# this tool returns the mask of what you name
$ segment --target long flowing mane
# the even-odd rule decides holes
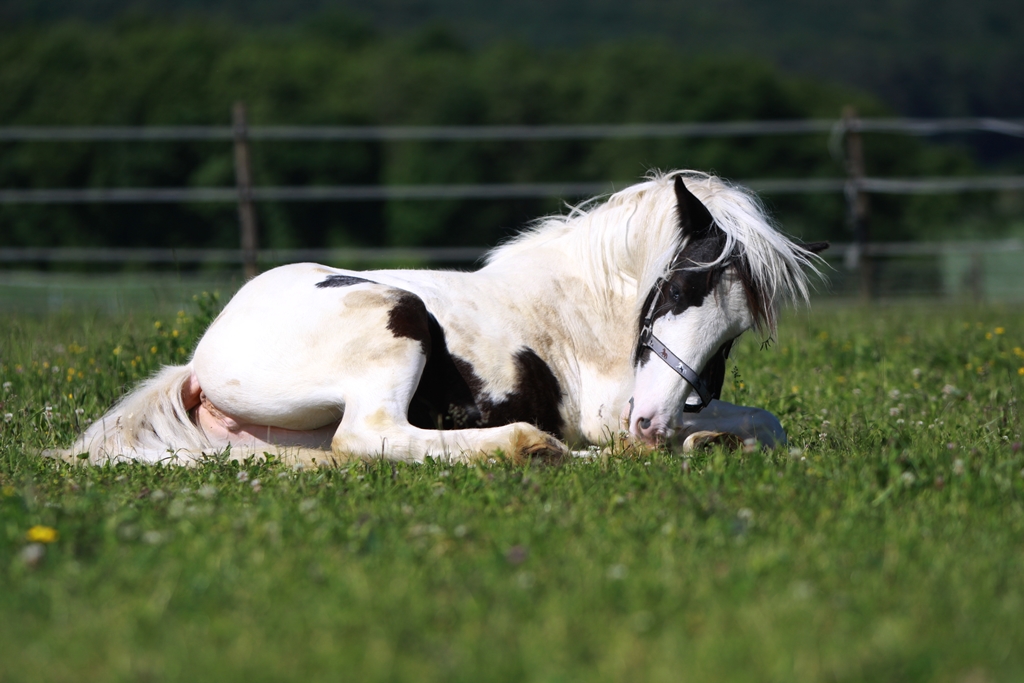
[[[557,249],[580,268],[598,296],[610,287],[635,287],[638,318],[647,292],[666,275],[677,253],[685,246],[676,218],[676,200],[673,189],[674,178],[681,175],[688,189],[704,204],[727,239],[719,259],[696,267],[711,268],[735,258],[748,293],[756,322],[773,332],[779,306],[786,301],[807,301],[809,294],[809,272],[820,276],[817,256],[805,250],[776,228],[759,199],[751,191],[709,174],[690,170],[665,172],[651,172],[645,181],[610,195],[604,202],[598,197],[572,207],[567,214],[540,218],[530,228],[487,254],[486,265],[498,267],[538,247]]]

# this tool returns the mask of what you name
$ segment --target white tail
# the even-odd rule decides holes
[[[91,464],[126,461],[159,462],[174,459],[179,451],[184,460],[191,460],[205,452],[211,453],[217,449],[191,420],[183,402],[182,391],[192,374],[191,365],[165,367],[128,394],[86,430],[70,448],[44,453],[71,462],[87,462]]]

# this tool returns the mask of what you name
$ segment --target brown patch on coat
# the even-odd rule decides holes
[[[387,290],[375,289],[362,289],[349,292],[344,297],[343,302],[346,307],[352,309],[377,308],[390,308],[391,302],[387,294]]]
[[[365,425],[374,430],[382,432],[394,426],[394,420],[384,408],[379,408],[365,418]]]

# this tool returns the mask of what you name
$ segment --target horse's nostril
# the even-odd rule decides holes
[[[641,418],[638,420],[638,424],[641,429],[646,430],[650,428],[651,424],[651,420],[648,418]]]

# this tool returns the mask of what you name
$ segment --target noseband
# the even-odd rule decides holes
[[[683,412],[700,412],[713,400],[712,393],[698,373],[680,359],[662,342],[653,334],[653,325],[658,302],[661,296],[662,287],[667,281],[663,278],[659,278],[654,287],[651,300],[647,307],[635,354],[637,358],[644,349],[648,348],[686,381],[696,392],[700,399],[700,403],[684,403]]]

